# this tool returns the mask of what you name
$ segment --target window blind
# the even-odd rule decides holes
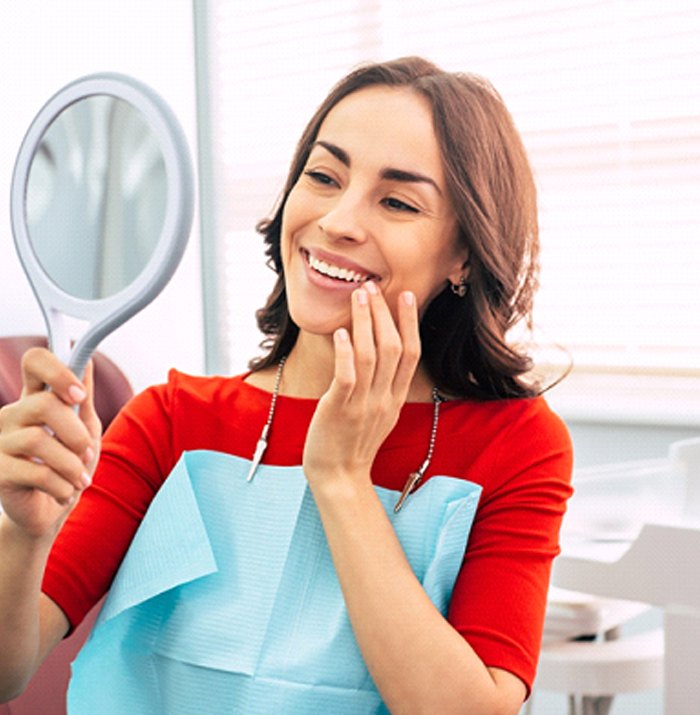
[[[476,72],[489,78],[504,98],[525,140],[539,185],[543,275],[535,313],[541,341],[566,345],[580,369],[645,371],[700,376],[700,4],[691,1],[603,0],[476,0],[470,1],[424,0],[265,0],[254,2],[211,0],[196,5],[208,15],[206,45],[214,163],[211,186],[216,190],[216,231],[203,239],[216,243],[221,302],[217,338],[224,360],[219,370],[241,369],[259,342],[252,317],[273,284],[273,273],[263,267],[261,239],[253,230],[256,222],[271,211],[302,128],[333,83],[359,62],[420,53],[447,69]]]

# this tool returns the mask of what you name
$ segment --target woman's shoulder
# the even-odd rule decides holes
[[[121,412],[130,417],[160,417],[170,420],[176,412],[187,412],[191,410],[221,403],[229,403],[239,393],[247,388],[245,381],[246,373],[234,376],[210,375],[194,375],[172,368],[168,372],[166,381],[146,387],[134,396]]]
[[[573,454],[572,440],[564,421],[552,410],[544,397],[538,397],[478,402],[462,400],[457,401],[446,410],[446,434],[449,438],[450,453],[446,460],[456,473],[464,474],[468,479],[484,486],[483,504],[488,503],[494,495],[506,493],[510,490],[523,489],[529,494],[531,489],[548,491],[563,501],[569,496]]]
[[[168,372],[166,383],[154,388],[164,390],[173,394],[178,393],[192,395],[201,399],[206,400],[224,392],[228,394],[242,389],[246,386],[245,379],[249,373],[242,373],[234,376],[220,375],[197,375],[184,372],[172,367]]]
[[[530,433],[547,434],[554,438],[568,441],[568,429],[559,415],[554,412],[543,395],[533,397],[482,401],[463,399],[448,402],[445,407],[445,412],[451,415],[455,426],[461,425],[463,429],[473,429],[478,426],[488,431],[494,431],[504,434]]]
[[[570,433],[565,423],[550,407],[545,397],[537,396],[530,398],[523,398],[480,402],[455,401],[452,415],[446,410],[446,416],[453,442],[472,445],[474,459],[490,461],[497,471],[505,474],[509,471],[503,466],[507,463],[513,471],[518,471],[530,465],[550,460],[560,463],[559,471],[564,481],[569,481],[573,449]]]
[[[242,373],[234,376],[216,375],[198,375],[184,372],[172,367],[168,372],[165,381],[147,387],[136,395],[136,399],[151,399],[156,398],[169,401],[189,397],[201,401],[209,401],[213,398],[223,393],[228,394],[241,390],[246,386],[245,379],[248,373]]]

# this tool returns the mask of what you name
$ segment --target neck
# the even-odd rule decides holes
[[[309,334],[301,330],[298,338],[288,357],[284,368],[281,386],[281,393],[288,396],[318,399],[327,391],[333,378],[334,370],[334,348],[331,336]]]

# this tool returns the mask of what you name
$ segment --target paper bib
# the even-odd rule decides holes
[[[365,666],[352,631],[316,506],[300,467],[260,466],[252,483],[245,480],[250,461],[211,451],[185,452],[154,499],[122,563],[90,637],[74,663],[68,698],[70,715],[148,714],[181,715],[208,713],[335,715],[387,712]],[[392,514],[398,492],[376,487],[413,570],[433,602],[444,615],[462,560],[481,490],[479,485],[450,477],[435,476],[412,495],[398,514]]]

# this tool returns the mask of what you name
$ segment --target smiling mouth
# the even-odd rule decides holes
[[[303,251],[304,255],[309,266],[316,272],[326,277],[347,283],[355,284],[359,285],[371,279],[375,281],[380,281],[379,277],[374,274],[366,274],[350,269],[330,264],[313,256],[307,251]]]

